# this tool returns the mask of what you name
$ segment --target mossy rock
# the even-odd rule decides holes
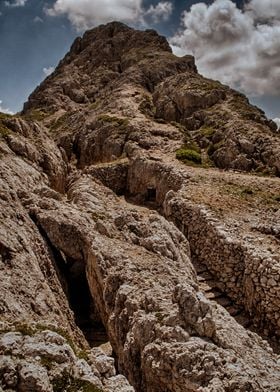
[[[188,134],[185,133],[184,142],[184,146],[183,144],[182,149],[192,150],[198,153],[199,154],[201,153],[201,149],[197,142],[191,138]]]
[[[11,132],[9,128],[7,128],[0,120],[0,137],[1,137],[5,139]]]
[[[207,154],[211,157],[219,148],[223,147],[224,143],[224,140],[221,140],[221,141],[215,144],[210,144],[207,150]]]
[[[141,102],[139,106],[139,111],[143,114],[149,117],[154,117],[156,110],[156,109],[153,103],[152,99],[149,95],[145,94],[143,95],[143,99]]]
[[[44,112],[43,110],[37,109],[33,109],[29,111],[22,116],[24,119],[34,121],[41,121],[48,116],[48,113]]]
[[[215,131],[216,130],[212,127],[209,127],[205,126],[201,128],[200,131],[202,135],[208,138],[210,138],[214,135]]]
[[[56,392],[102,392],[102,390],[91,383],[87,381],[78,379],[75,379],[64,371],[62,375],[58,376],[52,380],[53,391]]]
[[[191,162],[200,165],[202,162],[201,155],[200,153],[196,151],[191,149],[182,148],[176,151],[176,157],[177,159],[182,161],[185,163]]]
[[[182,124],[175,121],[171,121],[170,124],[175,127],[180,131],[183,133],[185,132],[189,132],[188,131]]]
[[[91,110],[95,110],[101,103],[101,100],[99,99],[97,99],[89,105],[89,109]]]
[[[69,114],[67,113],[64,114],[58,118],[52,121],[49,127],[50,131],[55,131],[60,128],[66,125],[67,119],[69,118]]]
[[[102,122],[103,123],[109,123],[121,129],[126,129],[126,128],[129,124],[129,119],[127,118],[121,118],[113,116],[107,115],[108,114],[103,114],[99,116],[98,117],[98,121]]]

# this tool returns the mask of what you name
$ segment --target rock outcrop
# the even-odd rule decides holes
[[[87,31],[83,38],[78,38],[54,72],[31,95],[20,116],[0,115],[0,217],[0,271],[0,389],[12,391],[57,392],[61,391],[150,392],[197,391],[201,392],[276,391],[280,390],[279,351],[280,321],[279,285],[280,279],[279,238],[279,179],[275,176],[280,174],[280,139],[273,126],[259,109],[252,107],[244,96],[219,83],[204,78],[198,74],[192,55],[179,58],[173,55],[167,41],[154,31],[138,31],[116,22]],[[217,168],[240,170],[244,173],[222,171]],[[264,177],[251,173],[272,174]]]

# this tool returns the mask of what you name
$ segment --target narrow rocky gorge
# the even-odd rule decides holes
[[[279,161],[280,139],[273,124],[241,94],[198,75],[192,56],[180,58],[173,55],[166,40],[153,31],[138,31],[115,22],[89,31],[75,41],[70,51],[52,74],[32,93],[20,116],[0,116],[0,204],[0,254],[1,285],[0,296],[0,390],[47,392],[73,391],[156,392],[190,391],[209,392],[278,391],[280,387],[279,346],[280,324],[279,284],[280,280],[279,239]]]

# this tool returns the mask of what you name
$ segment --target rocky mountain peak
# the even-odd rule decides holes
[[[280,211],[279,206],[280,138],[275,127],[257,107],[252,106],[244,95],[218,82],[206,78],[198,73],[192,56],[178,57],[172,54],[166,40],[153,31],[138,31],[116,22],[93,29],[77,40],[53,73],[31,95],[21,115],[0,115],[0,391],[23,392],[64,392],[76,391],[135,392],[278,392],[280,388],[279,354],[280,318],[279,290],[280,274]]]
[[[192,55],[179,58],[173,55],[170,47],[165,37],[161,36],[154,30],[148,30],[142,31],[133,29],[119,22],[113,22],[106,25],[102,25],[86,32],[82,38],[80,37],[75,40],[70,50],[59,64],[54,73],[43,82],[31,95],[24,107],[25,112],[31,108],[40,107],[45,110],[53,111],[60,106],[59,99],[62,94],[68,96],[78,103],[93,102],[96,96],[95,92],[102,89],[107,85],[119,80],[121,83],[129,81],[146,87],[150,90],[167,76],[181,72],[190,71],[197,72]],[[71,94],[71,88],[83,94]]]

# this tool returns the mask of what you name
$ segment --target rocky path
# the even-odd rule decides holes
[[[275,353],[280,354],[280,343],[276,337],[266,336],[263,333],[260,328],[256,327],[249,313],[241,306],[235,303],[222,289],[223,285],[209,270],[207,266],[196,260],[194,256],[191,259],[192,264],[196,271],[199,288],[203,293],[207,299],[214,303],[217,303],[223,307],[240,325],[249,330],[256,333],[269,342]],[[155,212],[158,211],[160,216],[160,208],[152,201],[148,201],[143,205],[138,205],[133,198],[126,198],[122,197],[120,198],[122,205],[127,204],[127,208],[133,206],[133,209],[138,210],[140,214],[149,215],[151,211]]]
[[[264,336],[261,330],[255,326],[249,314],[245,311],[243,307],[238,305],[225,293],[221,289],[221,284],[213,275],[206,266],[201,263],[192,260],[192,263],[196,271],[200,289],[204,294],[206,298],[213,302],[215,302],[224,307],[231,316],[241,325],[245,328],[250,330],[258,334],[263,338],[269,342],[275,353],[280,354],[280,344],[279,340],[275,337]]]

